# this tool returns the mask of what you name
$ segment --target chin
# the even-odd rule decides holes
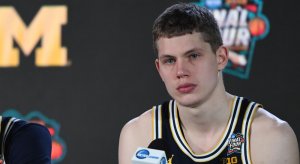
[[[182,106],[193,108],[199,106],[199,103],[200,105],[202,101],[201,101],[203,98],[203,94],[202,96],[198,93],[182,94],[174,92],[169,92],[169,89],[168,91],[169,93],[174,100],[176,100],[176,102]]]
[[[184,97],[186,98],[181,98],[175,99],[177,103],[181,105],[182,106],[193,108],[199,106],[199,105],[201,101],[194,98]]]
[[[200,103],[194,102],[180,102],[176,101],[182,106],[183,106],[191,108],[196,108],[199,104]]]

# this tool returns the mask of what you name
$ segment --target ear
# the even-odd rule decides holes
[[[158,72],[159,72],[160,65],[159,64],[159,59],[155,59],[155,65]]]
[[[159,59],[156,59],[155,61],[155,65],[158,72],[162,80],[163,81],[164,81],[161,74],[160,67]]]
[[[228,62],[228,49],[224,46],[220,46],[217,51],[216,53],[217,59],[218,69],[219,71],[223,70],[226,66]]]

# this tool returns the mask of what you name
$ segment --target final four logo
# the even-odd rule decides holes
[[[242,134],[238,133],[236,134],[232,134],[228,141],[228,150],[227,155],[229,155],[233,153],[241,153],[241,147],[244,142],[245,144],[245,140]]]
[[[229,62],[227,66],[224,71],[226,73],[245,79],[249,78],[254,49],[257,40],[260,40],[266,37],[269,32],[269,23],[268,19],[264,16],[262,12],[263,4],[263,0],[201,0],[195,4],[206,7],[211,10],[216,19],[221,30],[224,45],[229,48]]]

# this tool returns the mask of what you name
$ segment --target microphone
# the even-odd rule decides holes
[[[167,164],[167,157],[165,151],[167,152],[168,148],[166,142],[165,143],[163,139],[155,139],[149,144],[148,148],[140,147],[138,148],[132,158],[132,164]]]
[[[166,142],[167,141],[161,138],[159,138],[154,140],[149,144],[148,148],[159,150],[161,150],[165,152],[166,154],[167,159],[171,158],[172,156],[171,152],[169,150],[168,143]]]

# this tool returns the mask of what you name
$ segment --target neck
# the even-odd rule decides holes
[[[218,127],[223,127],[220,125],[224,125],[226,126],[230,116],[231,110],[231,106],[233,98],[233,96],[228,94],[225,100],[224,98],[222,103],[221,100],[217,100],[220,102],[208,102],[196,108],[194,108],[184,107],[178,104],[178,108],[183,128],[191,129],[196,128],[198,132],[199,131],[208,131],[216,129]]]
[[[222,80],[208,99],[202,102],[198,105],[194,107],[188,107],[177,104],[178,106],[179,113],[181,120],[183,130],[184,129],[189,129],[190,131],[209,134],[209,133],[213,134],[213,133],[222,129],[227,125],[230,115],[231,111],[231,107],[233,100],[233,96],[227,93],[226,92]]]

